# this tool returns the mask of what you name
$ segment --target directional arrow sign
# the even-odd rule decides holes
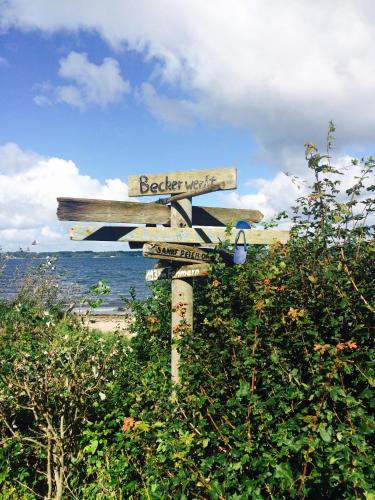
[[[220,185],[220,189],[233,189],[237,187],[236,168],[232,167],[226,167],[212,169],[169,172],[159,174],[148,174],[132,176],[128,176],[128,192],[129,196],[138,196],[174,194],[178,193],[202,190],[210,187],[214,185]]]
[[[81,241],[108,241],[131,242],[150,242],[189,243],[203,245],[216,245],[223,241],[228,240],[233,244],[237,235],[239,230],[233,228],[230,235],[226,235],[226,230],[222,228],[207,227],[203,228],[181,228],[137,227],[109,226],[76,226],[71,229],[70,236],[72,240]],[[248,244],[271,244],[277,242],[286,243],[289,239],[289,231],[261,230],[250,229],[244,231],[246,238]]]
[[[193,262],[208,262],[212,260],[212,256],[207,252],[199,248],[185,245],[181,245],[169,243],[162,243],[154,242],[152,243],[145,243],[143,246],[143,256],[153,258],[163,259],[172,261]]]
[[[171,267],[157,267],[153,269],[147,270],[145,276],[146,281],[155,281],[159,279],[171,279],[192,278],[202,276],[207,276],[211,267],[207,264],[197,264],[193,265],[180,266],[178,269],[174,269]]]
[[[84,221],[93,221],[102,222],[142,224],[170,224],[170,207],[165,206],[154,203],[143,203],[137,202],[89,199],[77,198],[57,198],[58,204],[57,215],[59,220]]]
[[[154,203],[150,203],[74,198],[57,198],[58,204],[57,215],[59,220],[80,221],[91,221],[117,223],[148,224],[163,224],[170,225],[170,207]],[[192,224],[195,226],[225,226],[240,220],[244,220],[250,222],[258,222],[263,218],[263,214],[259,210],[238,209],[192,206]]]

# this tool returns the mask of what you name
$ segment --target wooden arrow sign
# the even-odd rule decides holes
[[[59,220],[80,221],[91,221],[115,223],[149,224],[149,223],[156,224],[170,225],[170,207],[161,205],[156,203],[147,203],[122,201],[103,200],[61,197],[57,198],[58,204],[57,215]],[[192,206],[192,224],[195,226],[225,226],[232,224],[238,220],[244,220],[248,222],[258,222],[263,218],[263,214],[259,211],[255,210]]]
[[[135,227],[113,226],[74,226],[69,233],[72,240],[81,241],[100,241],[137,242],[150,242],[189,243],[203,245],[216,245],[223,241],[228,240],[233,244],[237,235],[239,230],[233,229],[229,236],[224,228],[207,227],[203,228]],[[244,231],[246,238],[248,244],[271,244],[277,242],[286,243],[289,239],[289,231],[263,230],[248,229]]]
[[[154,203],[145,203],[137,202],[89,199],[57,197],[58,204],[57,215],[59,220],[82,221],[91,221],[117,223],[148,224],[148,223],[159,224],[170,224],[170,207]]]
[[[156,267],[153,269],[147,270],[145,276],[146,281],[155,281],[161,279],[172,279],[191,278],[203,276],[207,276],[209,272],[210,268],[209,264],[197,264],[193,265],[189,265],[181,266],[175,270],[171,267]]]
[[[129,196],[140,196],[174,194],[193,191],[203,190],[215,185],[220,185],[220,189],[233,189],[237,187],[237,172],[235,167],[225,167],[223,168],[216,168],[212,169],[169,172],[158,174],[148,174],[132,176],[128,176],[128,192]]]
[[[143,244],[143,256],[151,258],[155,258],[173,261],[190,262],[208,262],[212,260],[212,256],[207,252],[199,248],[190,246],[167,243],[152,242]]]

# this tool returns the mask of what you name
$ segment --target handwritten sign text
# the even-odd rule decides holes
[[[200,170],[194,170],[186,172],[170,172],[163,174],[147,174],[136,176],[129,176],[128,181],[128,190],[129,196],[145,196],[150,195],[173,194],[187,192],[192,192],[208,188],[219,184],[224,189],[232,189],[236,188],[236,169],[232,167],[219,168]]]
[[[167,243],[159,243],[156,242],[152,243],[146,243],[143,247],[143,253],[144,257],[163,259],[174,261],[191,262],[209,262],[211,259],[211,255],[205,251],[199,248],[190,246]]]

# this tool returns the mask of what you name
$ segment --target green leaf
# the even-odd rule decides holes
[[[324,441],[328,443],[329,442],[331,442],[331,438],[332,438],[330,427],[329,429],[323,428],[325,427],[320,427],[319,430],[320,435],[323,440]]]
[[[237,391],[236,395],[238,396],[236,397],[245,397],[250,395],[250,384],[247,382],[243,380],[240,380],[240,387]]]
[[[208,445],[210,441],[209,438],[206,438],[202,440],[202,444],[203,448],[206,448]]]
[[[97,439],[95,439],[91,441],[90,444],[85,447],[85,451],[88,453],[93,454],[95,454],[96,450],[97,450],[98,446],[99,443]]]

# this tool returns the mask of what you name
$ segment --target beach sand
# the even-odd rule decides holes
[[[82,315],[81,318],[84,324],[91,330],[99,330],[103,332],[117,332],[129,336],[133,336],[129,331],[129,326],[133,319],[129,314],[123,315],[106,315],[89,314],[85,315]]]

